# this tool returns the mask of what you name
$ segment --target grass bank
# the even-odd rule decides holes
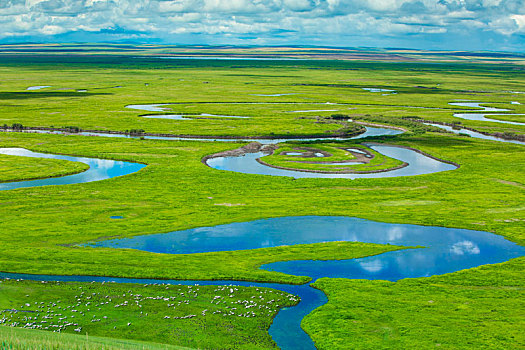
[[[337,279],[322,278],[313,285],[323,291],[329,296],[329,302],[306,317],[302,323],[303,328],[311,335],[319,349],[396,349],[419,348],[462,349],[518,349],[525,341],[525,337],[522,332],[525,322],[519,311],[525,308],[525,293],[522,273],[525,263],[525,258],[518,258],[502,264],[489,265],[445,275],[414,279],[407,279],[396,282]]]

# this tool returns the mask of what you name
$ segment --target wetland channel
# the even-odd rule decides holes
[[[179,254],[260,248],[277,246],[338,241],[350,241],[397,245],[416,248],[405,249],[357,259],[316,261],[308,260],[279,262],[263,265],[261,269],[311,277],[313,281],[322,277],[361,279],[377,279],[395,281],[404,278],[424,277],[452,272],[487,264],[499,263],[525,254],[525,248],[489,232],[437,227],[384,223],[349,217],[304,216],[274,218],[208,227],[92,243],[94,247],[105,247],[135,249],[158,253]],[[316,308],[326,303],[327,299],[322,291],[312,288],[308,284],[298,285],[233,281],[194,281],[138,279],[88,276],[61,276],[0,273],[0,277],[27,279],[31,280],[134,283],[150,283],[253,286],[273,288],[300,296],[301,301],[297,306],[280,309],[269,330],[270,335],[281,349],[315,349],[313,341],[300,327],[301,320]],[[0,184],[0,190],[42,186],[90,182],[130,174],[139,170],[146,165],[126,162],[38,153],[22,149],[0,149],[1,154],[61,159],[83,162],[91,167],[83,173],[61,177]],[[404,174],[392,172],[392,176],[404,176],[448,170],[455,167],[408,149],[382,145],[373,145],[375,150],[395,158],[401,153],[409,151],[411,173]],[[367,127],[367,132],[354,138],[401,133],[397,130]],[[119,134],[80,133],[91,136],[127,137]],[[255,140],[268,145],[288,140]],[[188,140],[185,138],[159,137],[146,137],[152,139]],[[198,141],[241,141],[237,140],[204,139]],[[372,177],[384,177],[386,173],[366,174]],[[310,175],[327,175],[323,174],[302,173]],[[258,154],[251,154],[253,161]],[[309,141],[314,139],[299,139]]]

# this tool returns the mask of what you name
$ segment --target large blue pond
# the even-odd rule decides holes
[[[129,238],[107,240],[90,244],[95,247],[128,248],[158,253],[181,254],[253,249],[290,245],[342,241],[348,241],[426,247],[386,253],[378,256],[360,259],[332,261],[299,261],[274,263],[262,267],[269,270],[284,272],[291,274],[309,276],[315,279],[322,277],[335,277],[398,280],[402,278],[427,276],[447,273],[485,264],[501,262],[525,254],[525,248],[489,232],[438,227],[382,223],[357,218],[333,216],[304,216],[275,218],[178,231],[161,234],[146,235]]]
[[[423,246],[423,248],[411,248],[359,259],[315,261],[310,260],[279,262],[263,265],[263,269],[297,275],[310,276],[314,280],[323,277],[362,279],[378,279],[394,281],[404,278],[423,277],[452,272],[487,264],[503,262],[525,254],[525,248],[489,232],[437,227],[385,223],[350,217],[305,216],[274,218],[178,231],[162,234],[138,236],[133,238],[117,239],[93,243],[92,246],[137,249],[157,253],[182,254],[262,248],[289,245],[338,241],[352,241],[409,246]],[[308,349],[314,347],[311,340],[300,328],[301,319],[314,309],[326,302],[326,297],[301,286],[266,285],[299,295],[302,300],[298,306],[280,311],[270,330],[270,334],[282,349]]]
[[[316,279],[322,277],[338,277],[358,279],[379,279],[395,281],[402,278],[421,277],[452,272],[485,264],[503,262],[525,254],[525,248],[489,232],[426,226],[381,223],[358,218],[325,216],[306,216],[275,218],[171,232],[166,234],[151,235],[119,240],[113,240],[95,243],[94,246],[137,249],[159,253],[180,254],[262,248],[275,246],[336,241],[353,241],[423,247],[402,250],[359,259],[316,261],[311,260],[280,262],[264,265],[262,269],[312,277]],[[323,293],[306,285],[299,286],[279,284],[230,281],[173,281],[81,276],[54,276],[7,274],[0,274],[1,277],[43,280],[78,281],[111,281],[125,283],[156,283],[213,285],[220,284],[232,284],[246,286],[261,286],[273,288],[299,295],[302,299],[298,306],[281,310],[270,328],[270,334],[282,349],[314,349],[314,344],[299,326],[303,317],[327,301]]]

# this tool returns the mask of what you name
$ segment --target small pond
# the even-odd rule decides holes
[[[377,92],[395,92],[395,90],[390,89],[374,88],[362,88],[362,89],[367,91],[376,93]]]
[[[251,117],[243,116],[221,115],[210,114],[204,113],[200,113],[202,114],[177,114],[155,115],[148,115],[140,116],[144,118],[155,119],[160,119],[183,120],[195,120],[195,117],[203,119],[207,117],[228,118],[237,118],[244,119],[249,118]]]
[[[335,112],[339,110],[329,109],[320,109],[318,110],[297,110],[287,112],[289,113],[304,113],[321,112]]]
[[[26,90],[32,91],[34,90],[38,90],[51,87],[52,86],[30,86],[32,87],[28,87]]]
[[[293,95],[297,95],[297,93],[277,93],[275,94],[252,94],[252,96],[272,97],[286,96]]]

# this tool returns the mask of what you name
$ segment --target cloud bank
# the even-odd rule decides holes
[[[40,41],[45,42],[76,41],[128,41],[193,44],[278,45],[300,44],[305,45],[356,46],[405,47],[436,49],[480,49],[525,51],[525,1],[521,0],[242,0],[0,0],[0,42]]]

